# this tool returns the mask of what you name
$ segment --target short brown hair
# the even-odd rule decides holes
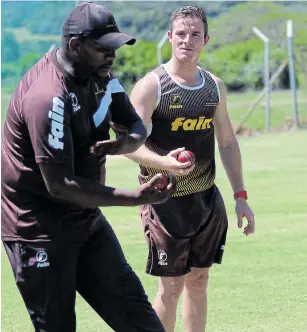
[[[173,23],[176,19],[180,18],[184,18],[197,17],[201,19],[204,25],[205,35],[209,34],[208,33],[208,27],[207,16],[205,12],[202,8],[195,6],[185,6],[181,8],[180,8],[173,12],[171,19],[170,26],[170,30],[172,30]]]

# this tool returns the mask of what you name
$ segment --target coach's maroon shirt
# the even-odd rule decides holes
[[[40,163],[56,163],[69,170],[77,176],[87,178],[92,181],[104,183],[104,166],[105,158],[101,159],[90,153],[90,146],[99,140],[109,139],[109,125],[107,120],[112,116],[113,121],[128,126],[138,118],[124,90],[119,83],[118,79],[110,76],[109,80],[100,87],[90,78],[80,81],[63,70],[56,59],[56,50],[45,55],[37,64],[32,67],[19,84],[10,102],[2,135],[2,181],[1,185],[2,207],[2,239],[6,241],[13,241],[17,240],[34,241],[48,240],[52,238],[69,236],[77,239],[85,237],[95,221],[101,214],[99,209],[85,209],[69,202],[55,199],[48,192],[38,165]]]

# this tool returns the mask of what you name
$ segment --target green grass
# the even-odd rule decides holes
[[[256,235],[249,237],[243,236],[242,231],[237,229],[231,190],[219,159],[217,157],[217,183],[223,194],[229,216],[229,231],[223,265],[212,268],[208,294],[209,298],[208,332],[305,332],[307,324],[307,243],[306,239],[307,229],[307,179],[306,175],[307,157],[305,141],[307,137],[307,131],[268,134],[239,139],[243,157],[244,176],[249,195],[249,200],[256,217]],[[137,208],[105,208],[104,212],[115,230],[128,260],[140,277],[151,300],[154,296],[158,280],[143,273],[147,252]],[[6,257],[2,253],[2,330],[6,332],[29,332],[33,330],[29,318],[14,284],[13,276]],[[108,168],[107,179],[108,184],[124,188],[134,188],[138,186],[136,177],[138,166],[126,159],[110,158],[107,164]],[[77,306],[78,331],[111,331],[83,300],[78,297]],[[184,331],[179,309],[176,332]]]
[[[271,126],[273,129],[282,127],[287,121],[291,120],[292,114],[292,98],[290,90],[285,90],[283,91],[274,91],[271,96]],[[244,116],[253,102],[257,97],[259,93],[255,92],[248,92],[244,93],[229,93],[228,98],[228,107],[230,116],[233,121],[238,124]],[[265,99],[262,99],[261,103],[257,107],[244,125],[249,128],[260,131],[264,130],[265,126]],[[307,94],[305,89],[303,89],[298,91],[297,95],[299,112],[301,121],[305,124],[307,124]],[[1,97],[2,123],[5,116],[8,104],[10,99],[10,95],[4,92]]]
[[[292,95],[290,90],[283,90],[281,91],[273,91],[271,97],[271,128],[275,129],[281,127],[292,119]],[[228,98],[228,107],[230,116],[234,123],[240,123],[253,103],[258,97],[259,93],[253,92],[247,92],[245,93],[229,93]],[[255,109],[244,125],[246,127],[261,131],[265,129],[265,96]],[[302,123],[307,124],[307,96],[306,89],[298,90],[297,99],[300,119]]]

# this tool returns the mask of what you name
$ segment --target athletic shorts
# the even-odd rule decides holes
[[[149,248],[149,252],[146,267],[146,272],[152,275],[164,277],[170,276],[180,276],[189,273],[192,267],[203,268],[207,268],[211,267],[213,263],[221,264],[225,246],[228,224],[225,206],[221,195],[216,185],[205,191],[179,197],[173,197],[164,203],[155,205],[146,205],[141,207],[140,212],[144,228],[145,235]]]
[[[36,331],[43,332],[76,332],[75,306],[76,290],[114,331],[125,332],[161,332],[165,331],[159,319],[148,300],[140,281],[127,262],[115,234],[107,221],[103,217],[94,231],[85,242],[75,242],[56,239],[44,243],[14,242],[4,242],[4,246],[13,270],[17,286],[22,296]]]

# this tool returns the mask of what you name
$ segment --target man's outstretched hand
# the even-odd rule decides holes
[[[110,121],[109,124],[111,128],[112,128],[116,135],[116,138],[108,139],[110,140],[100,141],[96,142],[93,146],[91,146],[90,152],[95,154],[99,156],[108,155],[119,155],[125,153],[125,148],[129,143],[129,138],[130,140],[128,129],[124,126]]]

